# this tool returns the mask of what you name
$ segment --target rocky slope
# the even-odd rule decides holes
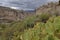
[[[11,23],[9,22],[20,20],[24,19],[25,17],[32,16],[36,14],[37,15],[38,13],[38,15],[42,13],[49,13],[54,15],[56,12],[59,16],[60,14],[60,4],[59,6],[57,1],[56,3],[50,2],[52,3],[49,3],[45,5],[43,5],[38,8],[35,8],[37,9],[33,12],[30,12],[26,11],[28,12],[21,10],[16,10],[6,7],[4,7],[0,6],[0,23],[4,22],[2,23],[6,22]]]
[[[35,12],[28,12],[21,10],[16,10],[9,8],[0,6],[0,23],[3,22],[3,23],[6,22],[10,22],[20,20],[24,19],[25,17],[33,15]]]
[[[36,14],[47,13],[53,14],[54,15],[56,13],[60,14],[60,4],[59,6],[57,1],[56,3],[50,2],[52,3],[49,3],[40,7],[36,9]]]

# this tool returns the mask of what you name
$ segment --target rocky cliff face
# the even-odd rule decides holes
[[[56,13],[60,13],[60,4],[59,6],[57,1],[56,3],[51,2],[51,3],[46,4],[48,5],[44,5],[36,9],[36,14],[47,13],[53,14]]]
[[[28,16],[34,15],[35,12],[28,12],[21,10],[16,10],[5,7],[0,6],[0,23],[3,22],[10,22],[14,21],[21,20]]]

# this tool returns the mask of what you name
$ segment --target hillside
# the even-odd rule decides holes
[[[57,13],[60,14],[60,5],[58,5],[58,2],[53,3],[52,1],[51,3],[49,3],[45,5],[39,6],[41,7],[36,8],[36,14],[47,13],[53,14]]]
[[[6,7],[4,7],[0,6],[0,23],[3,22],[10,22],[14,21],[21,20],[28,16],[30,16],[34,14],[34,12],[28,12],[21,10],[17,10]]]
[[[60,12],[60,5],[59,7],[58,2],[54,3],[52,2],[50,3],[49,3],[45,5],[43,5],[37,8],[36,9],[34,12],[30,12],[21,10],[17,10],[6,7],[0,6],[0,23],[9,23],[13,21],[21,20],[25,18],[25,17],[32,16],[36,14],[47,13],[49,13],[55,15],[53,14],[58,13],[59,16]],[[35,13],[35,11],[36,11],[36,12]]]
[[[1,14],[0,14],[1,15],[1,19],[2,19],[1,22],[3,19],[5,20],[5,19],[8,19],[8,22],[9,20],[14,20],[14,21],[9,23],[9,24],[5,24],[5,23],[4,24],[0,23],[0,40],[60,40],[60,5],[58,5],[58,3],[49,3],[48,5],[44,5],[40,7],[35,10],[36,11],[36,15],[35,15],[35,12],[30,13],[30,12],[22,11],[21,10],[14,10],[14,9],[10,9],[10,8],[3,7],[4,8],[0,7],[1,10],[3,10],[3,11],[1,11]],[[21,19],[23,20],[21,21]],[[17,13],[19,13],[17,14]],[[32,14],[33,13],[33,15]],[[21,17],[23,17],[21,18]],[[19,19],[19,20],[18,19]],[[7,21],[7,20],[6,20]],[[4,21],[3,22],[4,22]]]

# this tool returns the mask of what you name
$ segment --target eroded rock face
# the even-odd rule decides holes
[[[28,12],[21,10],[16,10],[5,7],[0,6],[0,23],[3,22],[10,22],[14,21],[21,20],[28,16],[34,15],[35,12]]]

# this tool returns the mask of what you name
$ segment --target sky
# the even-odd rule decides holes
[[[21,9],[28,10],[32,10],[38,7],[43,4],[45,4],[52,1],[53,2],[57,2],[59,0],[0,0],[0,6],[4,6],[9,7],[15,9]]]

